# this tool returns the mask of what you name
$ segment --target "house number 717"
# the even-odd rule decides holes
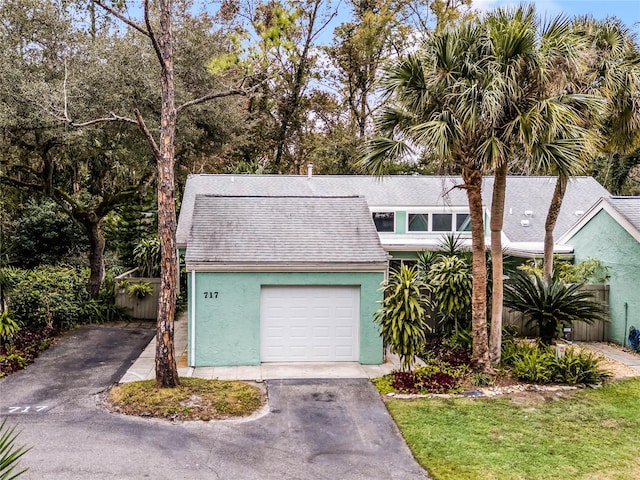
[[[207,299],[212,298],[210,299],[216,298],[218,297],[218,293],[217,291],[211,292],[212,291],[206,292],[205,290],[204,294],[204,298]]]

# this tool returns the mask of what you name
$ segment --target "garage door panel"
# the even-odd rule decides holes
[[[261,361],[266,362],[325,361],[357,361],[359,354],[359,287],[301,286],[263,286],[261,296]]]

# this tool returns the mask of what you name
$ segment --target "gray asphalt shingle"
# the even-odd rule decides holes
[[[367,264],[386,264],[386,253],[381,245],[366,202],[363,197],[218,196],[210,195],[196,195],[193,212],[193,223],[189,237],[186,258],[187,265],[206,265],[221,264],[250,265]]]
[[[283,196],[363,196],[370,208],[387,207],[409,210],[413,207],[467,207],[466,191],[455,187],[461,185],[459,177],[443,176],[329,176],[317,175],[310,178],[300,175],[189,175],[185,189],[177,232],[178,247],[185,248],[190,231],[196,194]],[[507,191],[505,205],[504,232],[511,242],[542,242],[544,237],[544,221],[555,185],[555,177],[541,176],[509,176],[507,182]],[[573,177],[569,183],[554,235],[559,237],[580,219],[576,212],[588,210],[600,197],[608,197],[609,193],[592,177]],[[488,176],[484,178],[483,197],[485,206],[490,207],[493,177]],[[522,226],[521,220],[528,220],[529,226]],[[525,215],[524,211],[530,211],[532,215]]]
[[[638,232],[640,232],[640,197],[636,196],[622,197],[614,196],[607,199],[608,203],[619,213],[631,223]]]

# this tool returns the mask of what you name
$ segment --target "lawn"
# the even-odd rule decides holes
[[[387,402],[388,408],[417,459],[435,480],[494,479],[621,479],[640,478],[640,377],[616,382],[596,390],[581,390],[566,398],[545,401],[538,398],[515,401],[507,397],[495,399],[441,398],[427,398],[411,400],[392,399]]]

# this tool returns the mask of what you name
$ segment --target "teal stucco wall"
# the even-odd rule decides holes
[[[359,331],[360,337],[359,354],[361,364],[379,364],[383,362],[383,344],[377,327],[373,321],[374,312],[379,306],[378,301],[382,299],[381,284],[384,279],[384,273],[358,272],[351,273],[305,272],[196,272],[195,293],[192,289],[192,275],[189,271],[188,280],[189,302],[189,342],[192,337],[193,294],[195,294],[195,358],[192,358],[191,344],[189,350],[189,363],[193,366],[256,365],[260,362],[260,298],[262,285],[347,285],[360,287],[360,320]]]
[[[625,343],[629,326],[640,327],[640,243],[612,218],[606,210],[601,210],[577,233],[567,242],[574,246],[576,263],[591,257],[601,260],[609,268],[610,280],[609,303],[610,321],[609,335],[611,341],[620,344]],[[625,315],[627,316],[627,327],[625,330]]]

